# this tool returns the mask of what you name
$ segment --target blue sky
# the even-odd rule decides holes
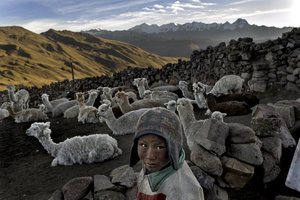
[[[179,24],[196,21],[196,22],[211,23],[216,22],[218,23],[233,22],[238,18],[242,18],[247,20],[251,24],[281,27],[286,26],[300,27],[300,0],[165,0],[161,1],[155,0],[1,0],[0,5],[0,26],[10,26],[15,25],[20,26],[37,33],[44,32],[51,28],[58,30],[67,30],[76,31],[87,30],[97,28],[109,30],[124,30],[142,23],[162,25],[173,22]]]

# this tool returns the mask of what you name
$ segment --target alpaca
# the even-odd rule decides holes
[[[44,122],[37,122],[32,124],[26,131],[26,135],[36,137],[48,153],[55,157],[50,165],[53,167],[59,165],[72,165],[76,163],[80,164],[85,163],[102,162],[110,158],[114,158],[122,154],[122,150],[118,146],[117,140],[113,138],[107,134],[96,134],[85,136],[77,136],[69,138],[62,142],[58,143],[54,143],[51,137],[50,122],[42,123]]]
[[[131,105],[129,102],[128,96],[122,91],[119,92],[117,92],[114,98],[116,102],[119,106],[123,114],[124,114],[130,111],[137,110],[143,108],[162,107],[164,107],[164,103],[167,103],[151,99],[146,99],[138,100],[134,102]]]
[[[212,90],[213,86],[205,84],[199,81],[196,83],[196,84],[202,88],[205,89],[205,92],[208,93]]]
[[[199,131],[203,125],[205,120],[196,120],[193,109],[193,106],[190,100],[191,99],[183,98],[179,98],[177,101],[177,109],[179,117],[183,127],[184,133],[186,137],[187,141],[187,144],[190,150],[192,150],[194,145],[198,144],[196,143],[194,138],[197,137]]]
[[[211,114],[211,118],[214,119],[218,120],[219,121],[224,122],[224,117],[228,115],[226,113],[218,112],[220,111],[215,111]]]
[[[24,89],[22,89],[15,93],[16,89],[17,88],[13,85],[7,85],[8,96],[12,106],[13,106],[13,111],[16,112],[21,111],[21,110],[29,108],[29,104],[30,96],[28,91]]]
[[[112,110],[110,103],[105,105],[105,103],[98,107],[97,117],[98,116],[100,121],[105,121],[108,126],[112,131],[114,135],[122,135],[126,134],[133,133],[136,131],[136,124],[139,118],[145,111],[150,110],[148,109],[141,109],[128,112],[123,115],[117,119],[113,113]]]
[[[0,108],[0,120],[1,120],[10,116],[10,115],[7,109],[4,109]]]
[[[68,101],[70,101],[66,98],[61,98],[50,101],[49,100],[49,95],[44,93],[45,94],[42,94],[41,98],[43,102],[46,107],[46,113],[48,113],[52,112],[52,111],[55,107],[61,103]]]
[[[144,99],[151,99],[158,100],[162,99],[175,100],[175,102],[178,98],[178,95],[172,92],[166,91],[157,91],[145,90],[144,93]]]
[[[142,100],[145,90],[146,90],[144,82],[142,79],[143,78],[135,78],[133,82],[133,85],[137,87],[139,95],[139,96]]]
[[[244,79],[239,76],[235,75],[225,75],[215,83],[214,87],[212,89],[209,93],[214,95],[215,96],[219,96],[223,94],[229,94],[230,92],[237,93],[241,93],[242,89],[243,89]]]
[[[48,117],[42,110],[35,108],[28,109],[19,111],[20,112],[14,112],[11,106],[10,105],[7,109],[9,113],[14,119],[16,123],[31,122],[33,122],[42,120],[47,120],[48,118]]]
[[[179,81],[178,87],[182,92],[182,93],[185,98],[192,99],[193,101],[194,97],[194,96],[192,92],[190,91],[189,91],[188,87],[188,83],[185,81]]]
[[[79,104],[77,103],[77,104],[72,106],[72,107],[69,108],[64,111],[64,118],[73,118],[78,117],[79,111]],[[86,102],[85,101],[85,105],[90,106],[92,106],[94,103],[98,95],[98,92],[94,90],[92,90],[88,92],[89,94],[89,96]],[[76,93],[76,98],[77,100],[77,94],[79,93]],[[78,101],[78,100],[75,101],[79,102]],[[82,92],[81,94],[83,95]]]
[[[217,111],[221,111],[219,112],[225,113],[229,116],[243,115],[247,114],[251,112],[251,110],[248,104],[243,101],[244,102],[238,101],[229,101],[217,103],[216,98],[213,94],[207,94],[206,97],[208,107],[212,112]]]
[[[231,94],[223,95],[216,97],[216,100],[219,104],[219,102],[234,101],[242,101],[246,102],[249,106],[250,107],[252,107],[258,104],[259,104],[259,99],[255,94],[248,92],[242,92],[244,93],[235,94]]]
[[[83,93],[78,93],[77,96],[77,100],[79,104],[79,111],[78,118],[78,122],[82,122],[84,125],[85,121],[87,123],[98,123],[99,121],[99,120],[96,115],[98,110],[98,109],[92,106],[89,106],[84,103],[84,97]]]
[[[194,94],[194,98],[199,109],[204,109],[208,108],[207,105],[207,104],[204,93],[205,93],[205,89],[204,88],[200,88],[197,83],[194,83],[193,86]]]
[[[175,100],[170,100],[169,102],[164,104],[167,109],[173,112],[176,112],[176,107],[177,105]]]
[[[78,105],[78,101],[76,100],[69,100],[71,101],[67,101],[59,104],[55,107],[54,108],[52,111],[52,117],[57,117],[64,114],[65,111],[70,108],[76,105]]]

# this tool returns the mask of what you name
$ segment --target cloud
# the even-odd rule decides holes
[[[161,9],[165,7],[164,6],[156,4],[153,6],[153,7]]]
[[[229,5],[238,5],[247,3],[256,1],[258,0],[242,0],[240,1],[229,3]]]

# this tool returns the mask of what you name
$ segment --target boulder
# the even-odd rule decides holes
[[[62,188],[63,196],[64,196],[64,200],[79,200],[86,196],[88,193],[92,185],[93,179],[92,177],[77,177],[79,178],[74,178],[67,182]]]
[[[254,143],[248,143],[246,144],[230,144],[226,153],[228,156],[236,158],[249,164],[256,165],[260,165],[263,163],[263,159],[261,151],[258,146]]]

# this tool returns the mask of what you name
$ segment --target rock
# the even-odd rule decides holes
[[[195,142],[199,144],[209,151],[212,151],[218,155],[222,155],[226,150],[225,142],[226,138],[228,135],[229,129],[227,125],[226,124],[215,119],[206,119],[198,132],[200,136],[195,138]]]
[[[263,181],[264,183],[268,183],[276,179],[279,174],[281,170],[279,166],[276,163],[276,159],[269,153],[263,151],[263,156],[264,160],[263,164],[264,174]]]
[[[219,158],[216,155],[212,154],[209,152],[204,148],[199,145],[195,145],[193,149],[191,150],[190,159],[190,160],[203,170],[208,173],[213,175],[220,176],[221,176],[223,171],[221,162]]]
[[[276,111],[274,107],[264,104],[257,104],[257,105],[253,107],[252,112],[252,119],[256,119],[259,118],[257,119],[266,118],[279,118],[280,116]]]
[[[300,175],[299,171],[300,167],[300,140],[299,138],[298,142],[293,158],[290,167],[285,183],[286,186],[299,192],[300,192]]]
[[[256,165],[260,165],[263,163],[263,159],[262,154],[258,146],[254,143],[248,143],[246,144],[230,144],[226,153],[228,155],[231,157],[233,157],[245,162],[249,164]]]
[[[124,165],[115,169],[110,173],[110,177],[112,178],[112,183],[114,184],[118,184],[125,187],[129,188],[133,187],[136,181],[136,177],[133,169],[128,165]]]
[[[253,129],[249,127],[239,123],[228,123],[229,129],[229,133],[228,140],[232,143],[251,143],[255,142],[255,133]]]
[[[63,200],[63,195],[62,191],[58,190],[56,190],[49,199],[50,200]]]
[[[95,193],[94,200],[125,200],[125,196],[120,192],[109,190],[103,190],[105,191],[101,191],[96,194]]]
[[[278,101],[274,104],[277,105],[288,105],[293,106],[294,110],[295,121],[298,120],[300,120],[300,102],[299,102],[295,100],[280,100],[282,101]]]
[[[276,137],[261,137],[260,140],[262,141],[263,145],[261,150],[265,151],[271,154],[275,160],[276,165],[277,164],[280,163],[281,156],[282,152],[282,143],[280,138]]]
[[[227,191],[218,186],[219,185],[214,184],[212,189],[208,191],[208,192],[205,196],[205,200],[228,200],[228,195]]]
[[[125,194],[126,200],[136,200],[136,198],[137,186],[135,186],[133,187],[128,189]]]
[[[224,171],[223,174],[224,179],[230,187],[237,188],[242,188],[250,181],[254,174],[254,167],[250,165],[233,158],[223,156],[221,159]]]
[[[100,191],[107,190],[115,190],[116,186],[112,184],[107,176],[103,175],[95,175],[94,178],[94,193],[96,193]]]
[[[275,197],[275,200],[300,200],[300,198],[287,196],[279,195]]]
[[[214,178],[210,176],[202,170],[201,169],[200,167],[196,166],[192,166],[190,167],[193,173],[202,187],[207,190],[212,189],[212,188],[214,184],[215,180]]]
[[[279,136],[281,133],[281,125],[282,123],[280,119],[276,118],[252,118],[251,122],[251,126],[254,131],[255,131],[256,135],[261,137],[266,136]]]
[[[62,188],[63,196],[64,196],[64,200],[79,200],[81,199],[88,194],[89,191],[93,181],[93,178],[91,177],[77,177],[79,178],[74,178],[67,182]]]
[[[280,104],[274,104],[270,103],[267,105],[273,106],[275,110],[285,122],[288,128],[292,127],[294,125],[295,121],[295,114],[294,107],[292,105]]]
[[[261,81],[249,80],[248,83],[248,85],[251,91],[256,92],[260,92],[262,93],[266,91],[267,86],[265,81]]]

